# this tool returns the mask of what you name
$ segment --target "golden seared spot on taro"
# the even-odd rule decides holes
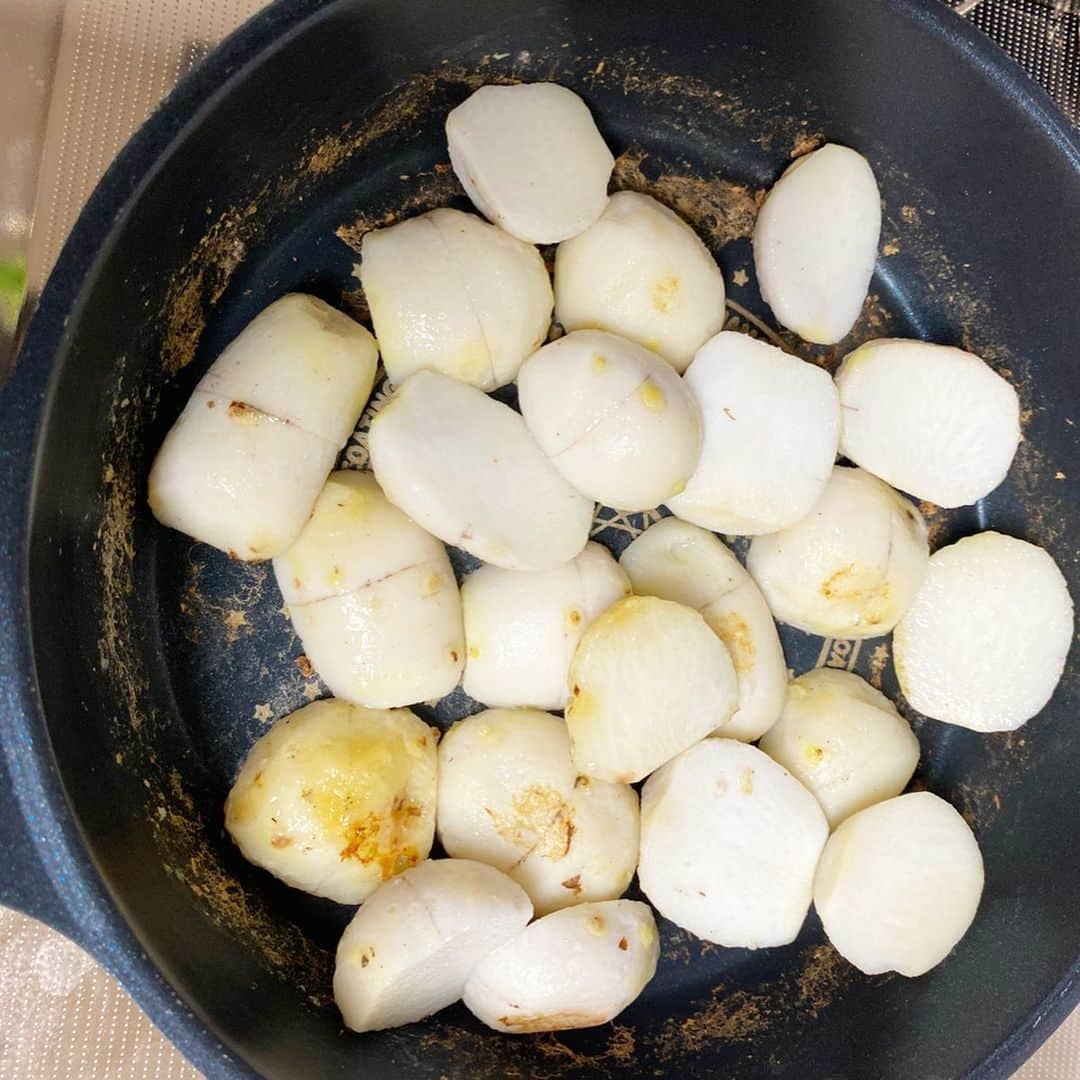
[[[409,828],[411,821],[421,815],[422,811],[416,804],[397,799],[388,820],[373,811],[349,823],[344,830],[345,845],[339,853],[342,860],[354,859],[366,866],[377,865],[381,879],[386,880],[419,862],[419,853],[414,845],[402,842],[402,833]]]
[[[578,609],[573,607],[567,610],[566,622],[569,628],[574,629],[580,627],[583,621],[583,613]]]
[[[505,814],[486,808],[498,835],[511,845],[550,860],[559,860],[569,853],[575,831],[572,808],[556,790],[545,785],[533,785],[513,795],[511,813]]]
[[[442,590],[444,583],[442,576],[438,572],[433,572],[425,578],[423,585],[423,597],[430,597],[436,595]]]
[[[257,424],[267,418],[265,414],[244,402],[231,401],[227,409],[227,415],[236,422],[251,425]]]
[[[657,311],[663,313],[669,312],[677,303],[680,282],[678,277],[673,274],[668,274],[654,280],[650,290],[650,299],[652,307]]]
[[[617,630],[626,623],[639,617],[641,613],[649,608],[651,598],[630,595],[614,604],[594,621],[590,629],[592,636],[598,636],[607,634]]]
[[[607,931],[607,923],[602,914],[594,913],[587,918],[586,923],[586,927],[592,935],[601,936]]]
[[[303,774],[311,778],[301,793],[320,831],[328,837],[339,837],[339,857],[377,866],[384,880],[419,861],[419,852],[413,840],[424,813],[422,806],[406,797],[412,757],[427,750],[403,741],[396,745],[381,738],[352,737],[345,739],[330,739],[313,747],[299,749],[294,764],[303,766]]]
[[[566,707],[567,717],[572,716],[579,722],[586,720],[597,712],[598,702],[595,695],[582,687],[579,683],[574,683],[571,688],[571,696]]]
[[[340,851],[341,860],[354,859],[366,865],[375,861],[379,857],[380,851],[379,841],[383,823],[381,817],[373,811],[354,820],[347,824],[344,830],[346,844]]]
[[[637,395],[643,406],[651,411],[662,411],[666,405],[666,397],[660,387],[650,379],[646,379],[637,390]]]
[[[885,621],[888,615],[888,607],[890,600],[890,588],[886,572],[881,568],[864,564],[851,563],[834,572],[821,584],[821,594],[827,600],[857,608],[856,621],[876,625]]]
[[[249,545],[249,551],[252,556],[259,557],[265,557],[279,547],[279,540],[277,535],[260,530],[255,530],[252,535]]]
[[[790,698],[802,700],[810,696],[811,692],[805,684],[796,680],[791,683],[788,688],[788,694]],[[820,692],[818,698],[820,701]]]
[[[348,490],[348,494],[334,501],[334,518],[343,522],[355,523],[361,521],[367,516],[373,497],[373,493],[352,485]]]
[[[756,650],[752,632],[746,621],[736,612],[732,611],[719,616],[706,616],[706,621],[728,649],[736,672],[742,674],[752,670],[755,662]]]
[[[811,743],[807,743],[803,748],[802,756],[806,764],[811,767],[820,765],[823,761],[825,757],[825,751],[823,747],[819,745]]]
[[[262,791],[263,785],[263,774],[260,770],[251,781],[242,788],[238,785],[231,790],[226,802],[226,825],[230,828],[244,825],[256,818],[264,805],[265,799]]]
[[[884,582],[884,576],[876,568],[850,563],[832,573],[821,585],[821,593],[826,599],[850,602],[858,602],[863,598],[869,589],[880,587]]]
[[[486,351],[482,354],[480,350],[471,345],[460,352],[452,361],[451,366],[458,378],[465,382],[473,382],[488,372],[490,361]]]
[[[498,1017],[497,1022],[508,1030],[519,1033],[543,1032],[591,1027],[608,1022],[606,1015],[583,1012],[563,1011],[560,1012],[506,1015]]]
[[[485,739],[501,739],[503,735],[502,729],[489,724],[483,724],[478,730],[480,736]],[[460,720],[458,724],[463,723]]]
[[[594,373],[600,374],[606,371],[608,367],[608,358],[601,353],[597,352],[592,355],[591,362],[591,368]]]
[[[480,657],[481,653],[480,647],[476,645],[470,645],[468,648],[468,656],[472,659],[477,659]]]

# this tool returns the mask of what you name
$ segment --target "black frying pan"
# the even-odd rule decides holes
[[[758,953],[707,947],[665,923],[662,967],[643,997],[612,1026],[578,1033],[510,1039],[482,1031],[460,1006],[408,1029],[360,1038],[344,1034],[328,996],[331,950],[348,911],[291,891],[245,863],[222,833],[222,800],[239,761],[263,726],[320,691],[305,674],[267,568],[240,565],[155,525],[144,505],[148,461],[202,370],[253,314],[281,292],[299,287],[359,313],[354,245],[363,228],[441,203],[465,205],[446,163],[442,117],[480,81],[553,78],[582,92],[620,160],[618,183],[650,189],[694,222],[724,265],[739,326],[774,333],[754,285],[748,240],[756,193],[819,136],[857,146],[874,164],[884,195],[883,249],[868,306],[851,339],[903,333],[972,347],[1009,374],[1024,398],[1025,440],[1008,482],[977,508],[931,517],[936,544],[990,524],[1049,546],[1079,596],[1077,499],[1080,356],[1080,144],[1044,96],[989,43],[931,0],[823,0],[603,2],[288,0],[251,21],[181,86],[120,155],[85,209],[43,296],[14,379],[0,403],[3,528],[0,538],[0,805],[5,899],[37,913],[88,946],[197,1065],[213,1075],[530,1077],[586,1075],[905,1077],[1006,1076],[1079,998],[1080,858],[1076,834],[1080,760],[1076,652],[1051,706],[1016,735],[983,736],[913,717],[924,751],[916,782],[954,801],[976,828],[987,863],[987,890],[972,930],[946,963],[920,980],[860,976],[829,949],[813,914],[792,946]],[[891,680],[885,651],[791,634],[784,641],[796,669],[827,661]],[[618,548],[641,518],[612,520],[599,535]],[[471,707],[454,697],[434,712],[441,724]],[[844,350],[802,349],[827,366]],[[361,442],[346,457],[362,464]]]

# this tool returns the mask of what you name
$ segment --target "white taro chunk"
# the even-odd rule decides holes
[[[437,372],[420,371],[405,381],[373,420],[368,438],[374,472],[387,497],[420,525],[443,540],[497,566],[521,570],[545,570],[570,560],[586,546],[594,505],[570,486],[531,438],[519,413],[475,389]]]
[[[459,1000],[471,972],[488,953],[523,931],[532,915],[532,906],[521,888],[493,867],[467,860],[445,859],[423,862],[381,885],[364,903],[345,930],[337,948],[333,986],[335,999],[347,1027],[358,1032],[384,1029],[418,1021]]]
[[[779,322],[809,342],[826,345],[840,341],[852,328],[861,311],[874,268],[881,223],[880,197],[873,171],[864,157],[847,147],[829,144],[792,162],[770,191],[759,212],[753,236],[755,268],[761,292]]]
[[[909,494],[946,508],[974,503],[994,490],[1007,474],[1020,440],[1019,401],[1015,389],[977,356],[957,348],[907,340],[889,339],[867,342],[846,357],[836,375],[842,414],[841,453],[862,467]]]
[[[654,918],[647,904],[626,899],[580,905],[555,912],[535,921],[520,934],[486,956],[467,981],[463,1001],[479,1020],[500,1032],[516,1034],[585,1028],[608,1023],[638,997],[655,973],[659,954],[659,940]]]
[[[464,666],[465,648],[460,598],[454,574],[443,545],[388,501],[371,475],[351,470],[332,473],[301,535],[287,551],[274,560],[275,575],[294,626],[310,662],[334,695],[367,707],[387,708],[440,698],[456,686]]]
[[[631,597],[621,600],[593,622],[583,636],[570,666],[571,693],[565,712],[577,769],[589,777],[620,782],[636,782],[726,722],[738,704],[736,673],[727,649],[698,612],[687,606],[654,597]]]
[[[983,732],[1011,731],[1021,726],[1047,704],[1060,680],[1073,638],[1073,605],[1064,576],[1051,556],[1041,547],[991,531],[968,537],[933,554],[924,583],[895,631],[893,653],[900,687],[911,706],[931,718]]]
[[[205,374],[161,446],[150,471],[147,500],[154,515],[163,523],[243,560],[264,560],[288,548],[301,530],[342,446],[347,440],[371,392],[378,358],[376,342],[366,329],[317,298],[303,294],[288,294],[268,306],[231,342]]]
[[[910,780],[919,759],[919,743],[906,720],[902,718],[887,697],[852,672],[819,667],[790,682],[782,717],[761,740],[760,749],[791,772],[820,801],[832,828],[856,811],[899,794]]]
[[[894,970],[908,977],[920,976],[941,962],[965,934],[976,914],[984,882],[983,862],[975,837],[961,815],[945,801],[928,792],[913,792],[876,804],[847,818],[829,839],[819,864],[814,887],[814,904],[830,942],[847,960],[868,975]]]
[[[488,391],[513,381],[523,360],[544,342],[550,325],[553,300],[549,276],[538,251],[472,215],[451,209],[440,209],[364,235],[362,243],[361,279],[388,377],[396,385],[419,369],[437,370]]]
[[[580,329],[545,346],[526,361],[519,374],[519,401],[528,429],[558,470],[577,490],[607,506],[629,511],[652,509],[683,489],[696,465],[701,447],[701,421],[694,399],[674,370],[661,357],[623,338],[601,331]]]
[[[929,556],[926,526],[916,507],[875,477],[857,468],[836,467],[821,497],[802,521],[786,530],[753,539],[747,559],[747,567],[761,589],[775,617],[809,633],[844,638],[871,638],[889,633],[909,606],[925,575]]]
[[[759,589],[732,553],[711,533],[675,518],[666,518],[647,529],[625,549],[620,560],[636,594],[655,596],[697,609],[727,647],[735,669],[738,689],[738,709],[715,733],[746,741],[756,740],[776,722],[784,703],[789,674],[773,618]]]
[[[612,195],[602,216],[582,234],[559,245],[555,266],[556,320],[569,331],[592,328],[615,332],[663,356],[679,373],[687,367],[697,349],[724,326],[726,312],[723,275],[712,256],[692,228],[668,208],[647,195],[625,190]]]
[[[565,721],[550,714],[530,709],[500,709],[481,712],[455,724],[440,742],[437,832],[444,849],[452,856],[478,860],[503,870],[527,891],[538,915],[582,902],[617,898],[627,889],[636,868],[639,836],[638,798],[632,787],[584,777],[573,765]]]
[[[835,385],[824,370],[785,353],[770,344],[737,332],[721,332],[704,345],[685,374],[685,382],[700,407],[705,431],[701,457],[684,491],[667,502],[671,510],[681,518],[708,529],[729,534],[756,535],[788,527],[804,517],[823,489],[835,460],[840,431],[840,413]]]
[[[333,698],[312,703],[277,722],[250,750],[225,804],[225,826],[245,857],[293,887],[346,904],[359,904],[384,881],[426,858],[433,842],[436,804],[436,733],[408,710],[367,710]]]
[[[577,557],[553,569],[536,572],[514,571],[492,566],[483,566],[466,577],[461,592],[466,644],[466,664],[462,687],[472,698],[492,706],[526,705],[549,710],[563,710],[568,697],[568,668],[582,634],[598,615],[631,591],[628,579],[608,551],[597,543],[589,543]]]
[[[530,243],[556,243],[582,232],[600,216],[607,202],[607,185],[615,162],[583,100],[569,89],[549,82],[517,85],[483,86],[447,115],[446,130],[450,159],[455,173],[471,200],[484,215],[511,235]]]
[[[760,948],[788,944],[798,935],[810,903],[815,869],[829,833],[827,821],[815,798],[783,768],[758,749],[735,740],[710,738],[684,752],[652,775],[642,789],[641,850],[638,874],[642,891],[662,915],[702,939],[729,947]]]

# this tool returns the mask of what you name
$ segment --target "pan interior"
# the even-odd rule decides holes
[[[222,802],[248,748],[270,723],[327,692],[305,662],[268,565],[245,565],[156,525],[145,507],[145,475],[154,451],[208,363],[262,307],[287,290],[307,290],[365,319],[357,268],[363,232],[439,206],[470,208],[448,164],[442,125],[447,110],[484,82],[553,79],[582,92],[617,158],[613,186],[646,191],[683,214],[718,258],[728,284],[729,327],[763,337],[831,370],[853,346],[875,337],[914,336],[972,347],[1019,386],[1029,432],[1007,484],[977,507],[946,513],[924,505],[935,547],[989,525],[1049,545],[1062,562],[1074,516],[1048,464],[1059,447],[1045,432],[1065,407],[1026,359],[1022,329],[989,288],[1001,266],[974,267],[980,249],[957,231],[956,194],[919,167],[927,152],[879,121],[881,106],[846,102],[828,55],[817,56],[814,80],[791,65],[776,5],[767,5],[753,28],[736,21],[723,42],[698,42],[642,16],[655,35],[602,46],[600,12],[546,19],[526,11],[453,47],[432,47],[406,16],[381,10],[360,34],[359,7],[342,3],[326,13],[233,88],[146,186],[90,287],[49,415],[31,569],[36,641],[61,768],[99,862],[153,955],[231,1043],[269,1075],[330,1075],[360,1060],[453,1075],[545,1075],[565,1072],[767,1070],[774,1074],[845,1073],[870,1053],[876,1075],[911,1075],[914,1033],[986,979],[1023,870],[1007,838],[1042,834],[1020,807],[1036,771],[1050,784],[1063,766],[1064,722],[1056,710],[1028,732],[985,739],[908,713],[924,750],[915,781],[956,804],[980,835],[991,881],[982,916],[950,964],[924,982],[859,977],[827,944],[813,913],[792,946],[758,953],[713,947],[664,922],[661,969],[640,1000],[605,1029],[512,1041],[486,1034],[460,1006],[402,1032],[343,1039],[329,993],[333,947],[350,910],[289,889],[244,862],[222,831]],[[832,348],[809,347],[776,326],[756,287],[749,237],[761,195],[790,160],[827,140],[850,143],[872,160],[883,194],[882,254],[862,316],[847,340]],[[789,665],[797,674],[821,663],[854,670],[896,696],[887,641],[827,641],[782,628]],[[599,509],[593,536],[617,553],[657,517]],[[442,728],[480,707],[459,692],[416,711]],[[365,428],[389,390],[380,386],[341,458],[345,468],[366,466]],[[997,1036],[988,1028],[957,1051],[955,1072],[981,1059]],[[408,57],[375,58],[372,42],[391,33],[410,42]],[[76,438],[90,451],[75,461],[66,451]],[[802,13],[795,29],[821,36]],[[923,1060],[941,1062],[942,1037]],[[1048,930],[1039,955],[1059,947]],[[454,552],[459,574],[474,564]]]

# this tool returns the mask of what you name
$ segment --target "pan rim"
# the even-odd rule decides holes
[[[277,0],[234,31],[177,84],[123,148],[92,192],[63,248],[34,312],[16,369],[0,400],[6,407],[0,431],[0,503],[6,511],[7,535],[0,539],[0,650],[8,671],[0,677],[0,738],[20,810],[32,827],[34,847],[60,902],[61,927],[109,969],[167,1036],[196,1067],[211,1075],[257,1076],[227,1045],[227,1036],[171,985],[153,961],[153,942],[142,942],[94,864],[53,755],[38,688],[30,626],[27,531],[36,495],[40,439],[69,341],[68,331],[85,303],[84,284],[157,170],[168,166],[170,157],[205,110],[210,110],[244,71],[330,9],[316,0]],[[944,40],[1004,93],[1014,98],[1074,170],[1080,173],[1080,133],[1072,128],[1044,90],[986,36],[938,0],[888,0],[899,17],[918,23]],[[1080,957],[1075,957],[1062,980],[969,1075],[976,1077],[1006,1077],[1032,1054],[1080,1001]]]

